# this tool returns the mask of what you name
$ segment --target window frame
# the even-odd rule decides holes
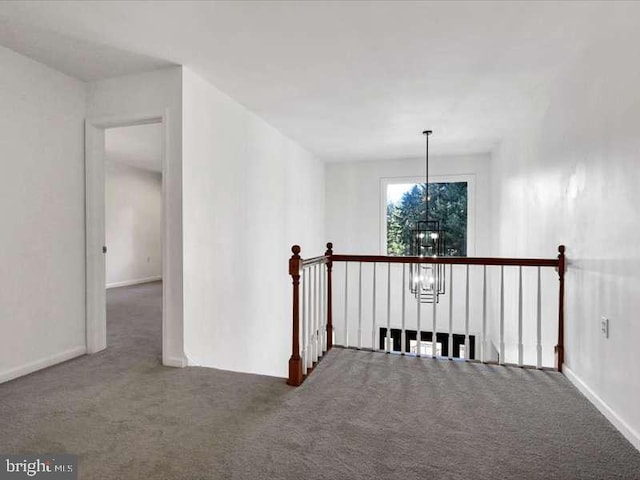
[[[430,184],[437,183],[446,183],[467,182],[467,256],[475,256],[476,248],[476,174],[455,174],[453,175],[431,175],[429,178]],[[387,250],[387,186],[395,184],[415,184],[422,183],[425,177],[413,176],[405,176],[401,177],[384,177],[380,179],[379,204],[380,255],[384,256],[388,255]]]

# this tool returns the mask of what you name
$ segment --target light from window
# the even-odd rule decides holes
[[[415,226],[416,221],[425,219],[425,195],[426,191],[424,182],[411,184],[388,184],[387,189],[386,207],[387,233],[387,254],[395,256],[406,256],[411,255],[410,249],[411,243],[411,231]],[[467,221],[468,199],[468,182],[444,182],[442,183],[429,183],[429,220],[441,220],[441,228],[446,232],[445,243],[445,251],[447,256],[467,256]]]
[[[432,342],[428,341],[420,341],[420,355],[432,355]],[[410,340],[410,352],[416,355],[417,351],[417,344],[416,340]],[[438,342],[436,344],[436,356],[442,356],[442,343]]]

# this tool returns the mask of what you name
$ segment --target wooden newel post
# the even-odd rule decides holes
[[[299,254],[301,250],[300,246],[294,245],[291,250],[293,254],[289,261],[289,273],[292,277],[293,293],[293,302],[292,319],[293,323],[292,344],[292,355],[289,361],[289,375],[287,383],[293,386],[298,386],[302,384],[303,380],[302,360],[300,356],[299,333],[300,318],[299,299],[300,272],[301,270],[302,260]]]
[[[558,260],[559,290],[558,317],[558,342],[555,348],[556,358],[556,369],[561,373],[564,361],[564,277],[566,269],[565,246],[561,244],[558,248]]]
[[[329,258],[326,264],[327,266],[327,322],[326,326],[327,342],[327,350],[331,349],[333,345],[333,334],[332,311],[332,265],[333,245],[330,241],[327,245],[327,249],[325,253]]]

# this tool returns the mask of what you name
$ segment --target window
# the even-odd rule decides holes
[[[385,210],[384,221],[384,251],[387,255],[400,256],[410,255],[411,231],[415,226],[416,221],[425,219],[425,183],[389,179],[383,181],[383,190]],[[429,183],[429,220],[441,220],[441,228],[446,231],[445,244],[445,251],[447,256],[467,256],[469,250],[468,241],[470,228],[468,224],[469,214],[470,183],[468,178],[458,180]]]

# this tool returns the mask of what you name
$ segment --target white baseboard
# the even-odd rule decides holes
[[[581,379],[569,368],[564,364],[562,370],[568,380],[593,404],[634,447],[640,451],[640,434],[630,426],[608,405]]]
[[[74,358],[86,354],[86,346],[79,346],[71,349],[27,364],[4,372],[0,372],[0,384],[11,380],[34,372],[54,365]]]
[[[177,357],[168,357],[163,359],[163,365],[166,366],[179,368],[183,368],[187,366],[187,363],[186,359]]]
[[[106,286],[107,289],[121,287],[134,285],[153,282],[162,280],[162,276],[155,276],[151,277],[124,281],[109,283]]]

